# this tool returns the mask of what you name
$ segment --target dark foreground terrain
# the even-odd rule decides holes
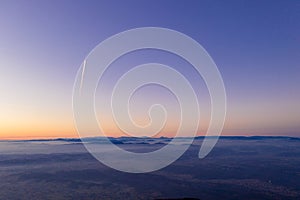
[[[300,199],[300,140],[296,138],[282,138],[254,137],[250,138],[238,137],[222,137],[211,153],[205,158],[200,160],[197,156],[202,139],[198,138],[185,154],[173,164],[161,170],[146,174],[130,174],[116,171],[101,164],[88,153],[80,142],[76,140],[28,141],[0,142],[0,199],[133,199],[161,199],[174,198],[221,199]],[[139,143],[120,139],[119,146],[134,151],[140,151],[161,148],[164,138],[155,144],[148,141]]]

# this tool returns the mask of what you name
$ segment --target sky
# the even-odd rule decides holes
[[[72,102],[72,91],[77,72],[84,59],[95,46],[110,36],[129,29],[141,27],[162,27],[179,31],[189,36],[202,45],[214,60],[223,78],[227,96],[227,115],[222,135],[275,135],[300,136],[300,22],[300,5],[299,1],[192,1],[57,1],[15,1],[1,0],[0,5],[0,110],[0,139],[70,137],[78,137],[73,119]],[[171,55],[166,55],[160,52],[149,51],[121,58],[114,68],[115,72],[121,72],[122,66],[151,61],[167,63],[186,74],[194,87],[199,89],[197,95],[202,116],[198,135],[204,134],[209,120],[210,106],[207,92],[201,79],[195,77],[185,64]],[[133,106],[134,118],[140,124],[146,123],[148,119],[142,108],[150,102],[161,100],[174,111],[177,103],[171,103],[173,97],[159,88],[150,88],[147,94],[140,95],[136,92],[136,99],[143,103]],[[111,136],[121,136],[117,128],[107,122],[106,129]],[[176,119],[171,118],[170,122],[164,134],[168,135],[176,129]],[[113,73],[107,73],[106,88],[111,88]]]

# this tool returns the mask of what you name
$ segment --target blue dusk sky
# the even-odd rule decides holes
[[[300,2],[295,0],[279,1],[258,0],[250,1],[167,1],[69,1],[65,0],[41,1],[29,1],[0,0],[0,107],[0,139],[22,138],[77,137],[72,111],[72,91],[75,78],[81,64],[90,51],[103,40],[115,34],[129,29],[141,27],[162,27],[172,29],[186,34],[202,45],[214,60],[223,78],[227,95],[227,115],[223,135],[277,135],[300,136]],[[203,81],[193,77],[193,72],[170,55],[166,55],[153,51],[144,51],[120,60],[113,70],[120,73],[120,67],[142,62],[147,63],[152,61],[173,64],[190,78],[192,85],[202,91]],[[199,134],[204,134],[209,120],[209,100],[207,92],[197,92],[203,124],[200,123]],[[137,101],[147,99],[152,103],[152,97],[167,102],[173,102],[172,96],[155,87],[149,89],[148,96],[136,94]],[[133,109],[138,123],[144,123],[145,112],[137,105]],[[174,118],[166,131],[166,135],[175,130],[178,121]],[[109,135],[120,136],[113,127]],[[108,73],[107,89],[111,87]],[[176,103],[170,103],[172,108]]]

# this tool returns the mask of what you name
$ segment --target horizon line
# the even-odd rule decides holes
[[[66,141],[70,141],[74,140],[81,141],[85,139],[99,139],[103,138],[116,139],[128,138],[135,139],[172,139],[175,137],[167,137],[163,136],[159,137],[150,137],[144,136],[140,137],[126,136],[114,137],[96,136],[92,136],[90,137],[86,137],[82,138],[78,137],[69,137],[71,138],[66,137],[62,137],[44,138],[22,139],[0,139],[0,142],[17,141],[61,141],[59,140]],[[188,138],[201,139],[206,137],[209,138],[219,137],[220,139],[225,138],[244,138],[253,139],[258,138],[263,139],[261,138],[268,139],[300,139],[300,136],[294,136],[274,135],[254,135],[250,136],[244,135],[225,135],[223,136],[208,136],[182,137],[177,137],[178,139],[183,138],[181,139]]]

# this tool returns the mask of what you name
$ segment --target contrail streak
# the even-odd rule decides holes
[[[81,93],[83,83],[83,81],[85,70],[86,64],[86,60],[84,60],[83,65],[81,77],[80,88],[79,92],[80,90],[80,95]]]

